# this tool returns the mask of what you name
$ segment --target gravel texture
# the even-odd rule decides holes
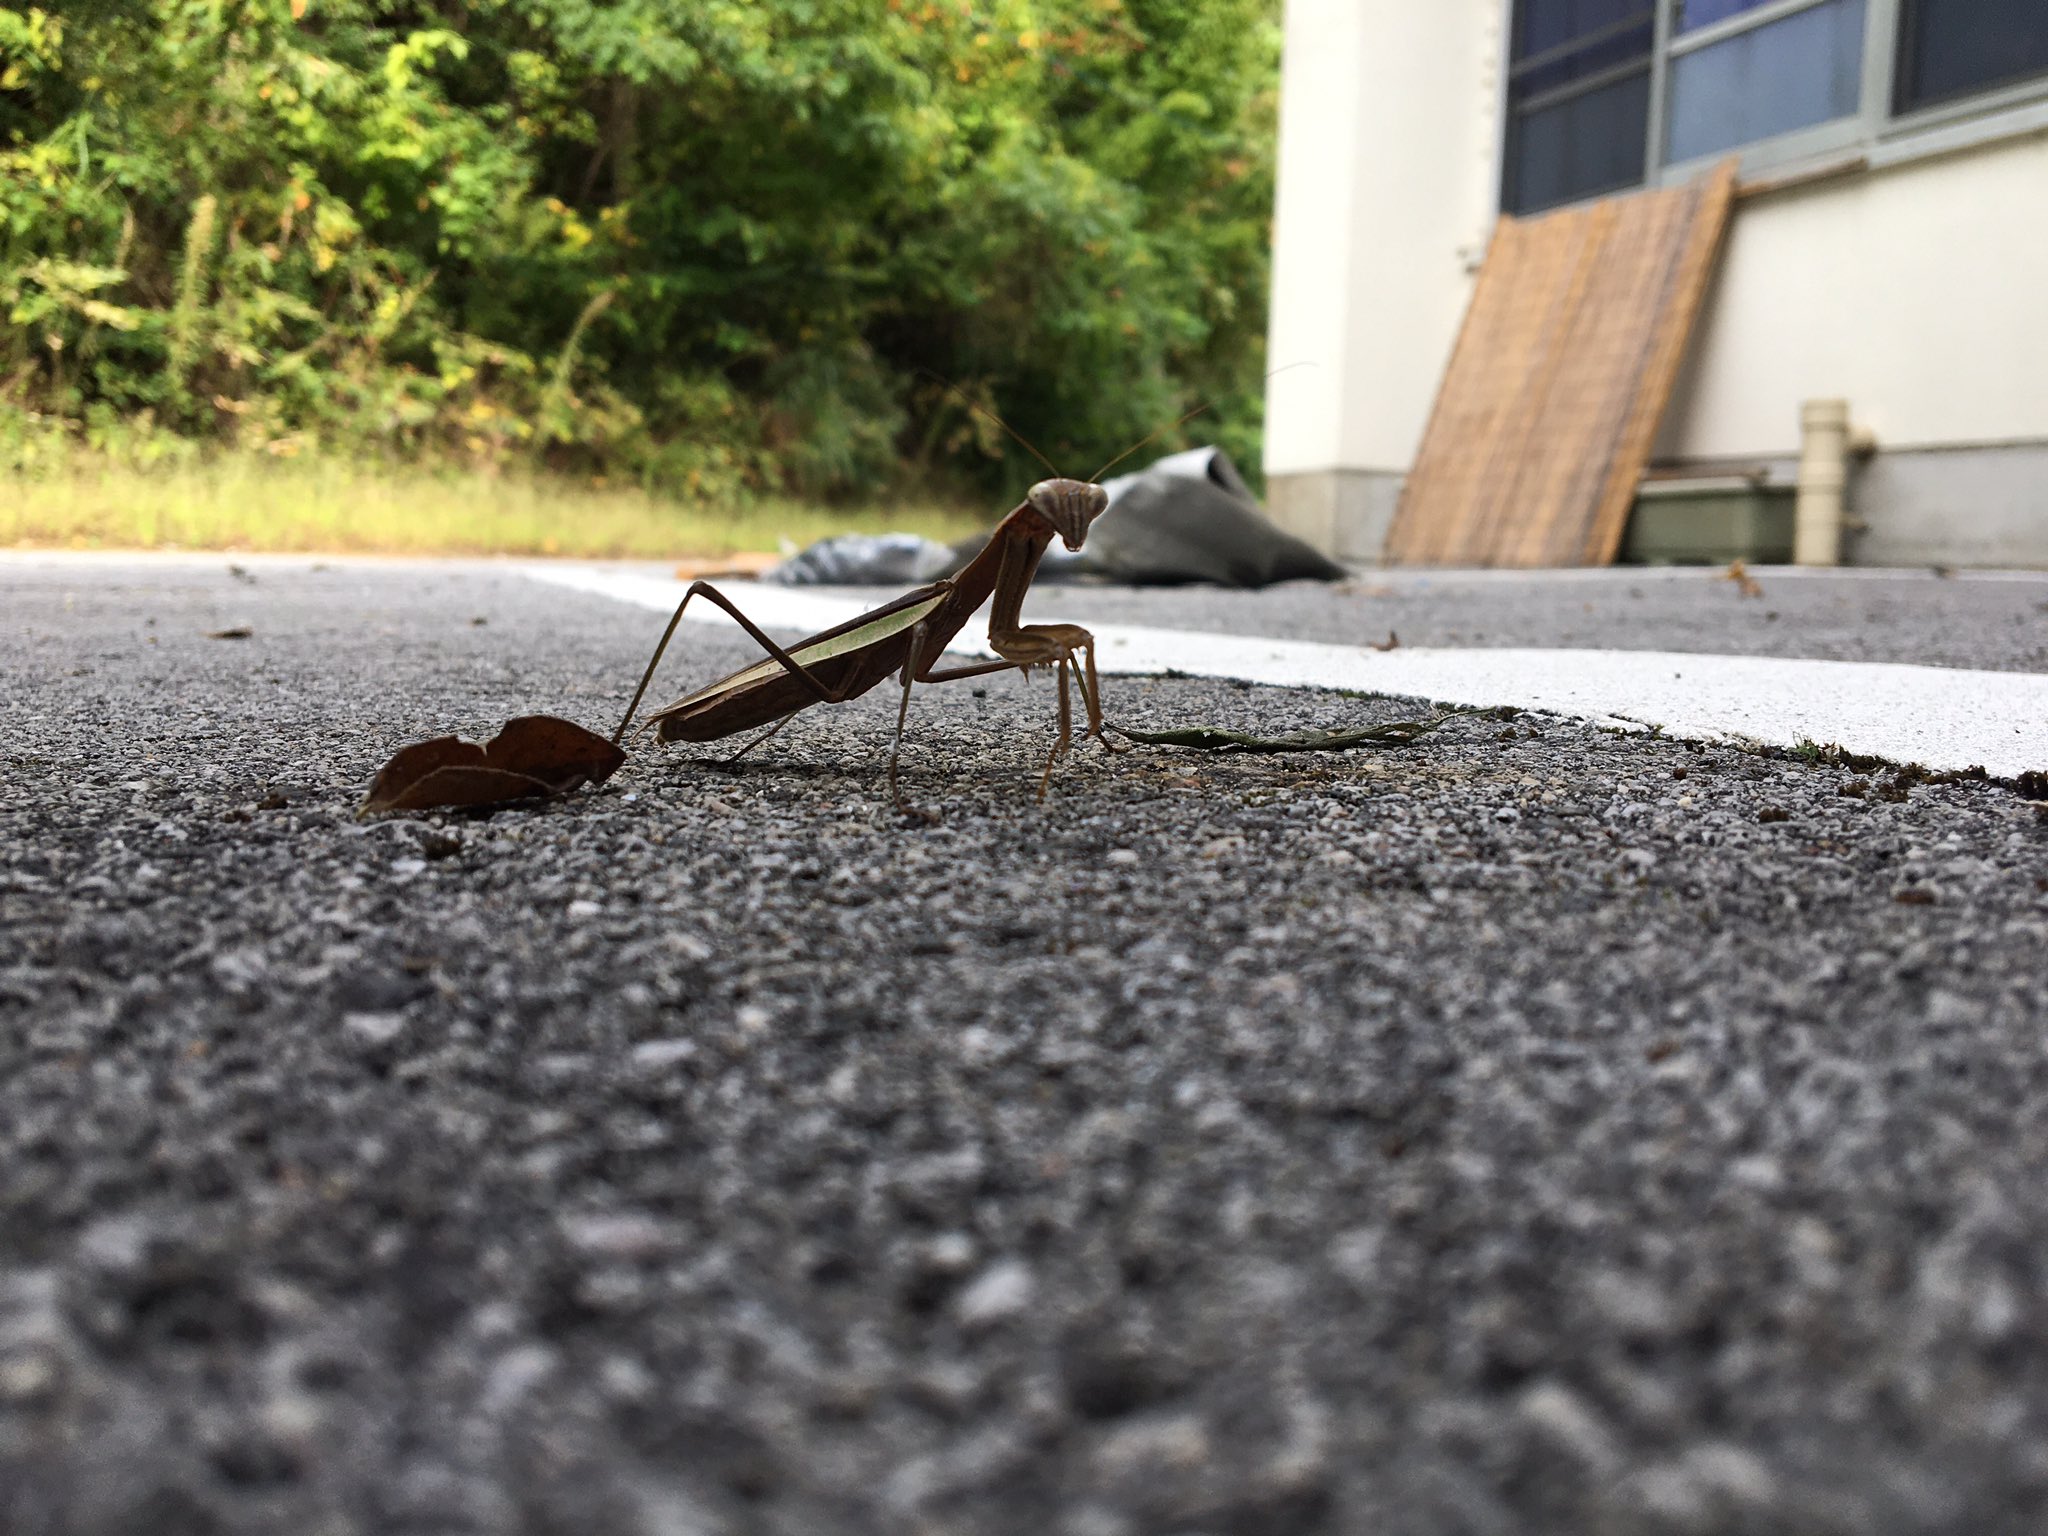
[[[490,574],[190,566],[0,571],[0,1533],[619,1533],[623,1536],[1345,1536],[1389,1532],[2037,1532],[2048,1503],[2048,819],[2005,786],[1933,782],[1517,717],[1461,716],[1407,751],[1287,759],[1082,751],[1032,800],[1052,713],[1043,680],[938,688],[916,702],[904,783],[938,822],[902,824],[879,788],[891,698],[813,712],[736,767],[642,751],[603,792],[489,817],[351,818],[376,765],[406,740],[545,708],[607,729],[658,625],[649,615]],[[1110,684],[1111,711],[1138,726],[1209,722],[1274,731],[1413,716],[1422,705],[1176,680]],[[676,682],[747,653],[694,628]]]

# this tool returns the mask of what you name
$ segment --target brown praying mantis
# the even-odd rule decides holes
[[[1043,801],[1055,766],[1072,743],[1071,691],[1079,691],[1087,717],[1086,733],[1111,751],[1126,750],[1107,737],[1092,633],[1076,625],[1021,623],[1022,603],[1053,537],[1077,552],[1109,503],[1100,476],[1170,428],[1136,443],[1085,481],[1065,478],[1019,435],[1016,439],[1052,470],[996,527],[986,544],[956,575],[910,590],[873,610],[783,648],[710,583],[693,580],[676,607],[610,742],[558,716],[515,718],[487,744],[446,735],[403,748],[378,772],[359,815],[448,808],[491,809],[521,800],[563,796],[586,784],[604,784],[625,760],[621,743],[691,600],[703,596],[725,611],[768,655],[651,714],[661,740],[705,742],[767,727],[735,757],[766,740],[811,704],[847,702],[897,674],[902,684],[888,771],[892,799],[905,811],[897,773],[912,686],[1051,666],[1058,681],[1058,731],[1037,791]],[[1307,731],[1269,738],[1199,725],[1161,731],[1117,731],[1134,743],[1222,752],[1285,753],[1408,745],[1443,723],[1439,717],[1356,728]],[[988,643],[998,659],[940,669],[947,647],[984,603],[992,601]]]
[[[1038,799],[1046,797],[1054,767],[1073,742],[1070,687],[1079,693],[1088,723],[1082,738],[1121,752],[1106,736],[1093,635],[1076,624],[1022,624],[1021,607],[1045,550],[1056,535],[1070,552],[1080,550],[1092,524],[1109,506],[1100,475],[1203,407],[1127,449],[1086,481],[1065,478],[1021,436],[1011,434],[1053,472],[997,525],[983,549],[957,574],[911,590],[871,611],[783,648],[715,587],[693,580],[673,613],[612,741],[621,741],[690,602],[701,596],[729,614],[768,656],[688,694],[649,716],[660,741],[706,742],[767,726],[765,733],[740,751],[752,750],[809,705],[842,703],[865,693],[893,674],[901,677],[901,693],[887,770],[892,800],[903,809],[897,765],[913,684],[951,681],[1015,669],[1028,677],[1033,667],[1052,667],[1058,682],[1058,731],[1039,784]],[[950,643],[986,601],[991,603],[988,641],[998,660],[941,668],[939,664]]]

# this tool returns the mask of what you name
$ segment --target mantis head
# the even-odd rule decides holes
[[[1099,484],[1055,477],[1033,485],[1027,495],[1028,504],[1049,522],[1071,552],[1079,550],[1093,521],[1108,508],[1107,494]]]

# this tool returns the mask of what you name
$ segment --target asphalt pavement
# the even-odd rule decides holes
[[[37,562],[0,562],[0,1533],[164,1532],[1328,1536],[1389,1532],[2034,1533],[2048,1512],[2048,817],[2018,784],[1678,741],[1514,712],[1461,713],[1399,751],[1262,758],[1081,748],[1034,799],[1053,720],[1047,681],[994,678],[920,693],[903,758],[905,792],[935,819],[899,818],[881,782],[893,697],[811,711],[739,763],[642,745],[602,791],[491,815],[354,819],[374,768],[404,742],[547,710],[608,731],[660,625],[649,613],[491,570],[287,561]],[[1797,578],[1750,600],[1705,576],[1601,577],[1642,646],[2042,669],[2048,588],[2028,580]],[[1482,580],[1351,594],[1059,594],[1063,616],[1295,635],[1338,602],[1415,640],[1478,629],[1515,644],[1587,644],[1585,598]],[[1159,677],[1109,683],[1111,716],[1136,727],[1215,724],[1269,733],[1428,716],[1428,703]],[[739,638],[691,628],[673,687],[752,658]]]

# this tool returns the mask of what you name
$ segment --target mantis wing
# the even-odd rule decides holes
[[[799,643],[788,651],[791,658],[804,667],[859,653],[906,634],[943,604],[948,593],[942,590],[862,617]],[[653,720],[724,697],[732,697],[790,674],[782,660],[771,657],[744,668],[675,701],[649,717]]]

